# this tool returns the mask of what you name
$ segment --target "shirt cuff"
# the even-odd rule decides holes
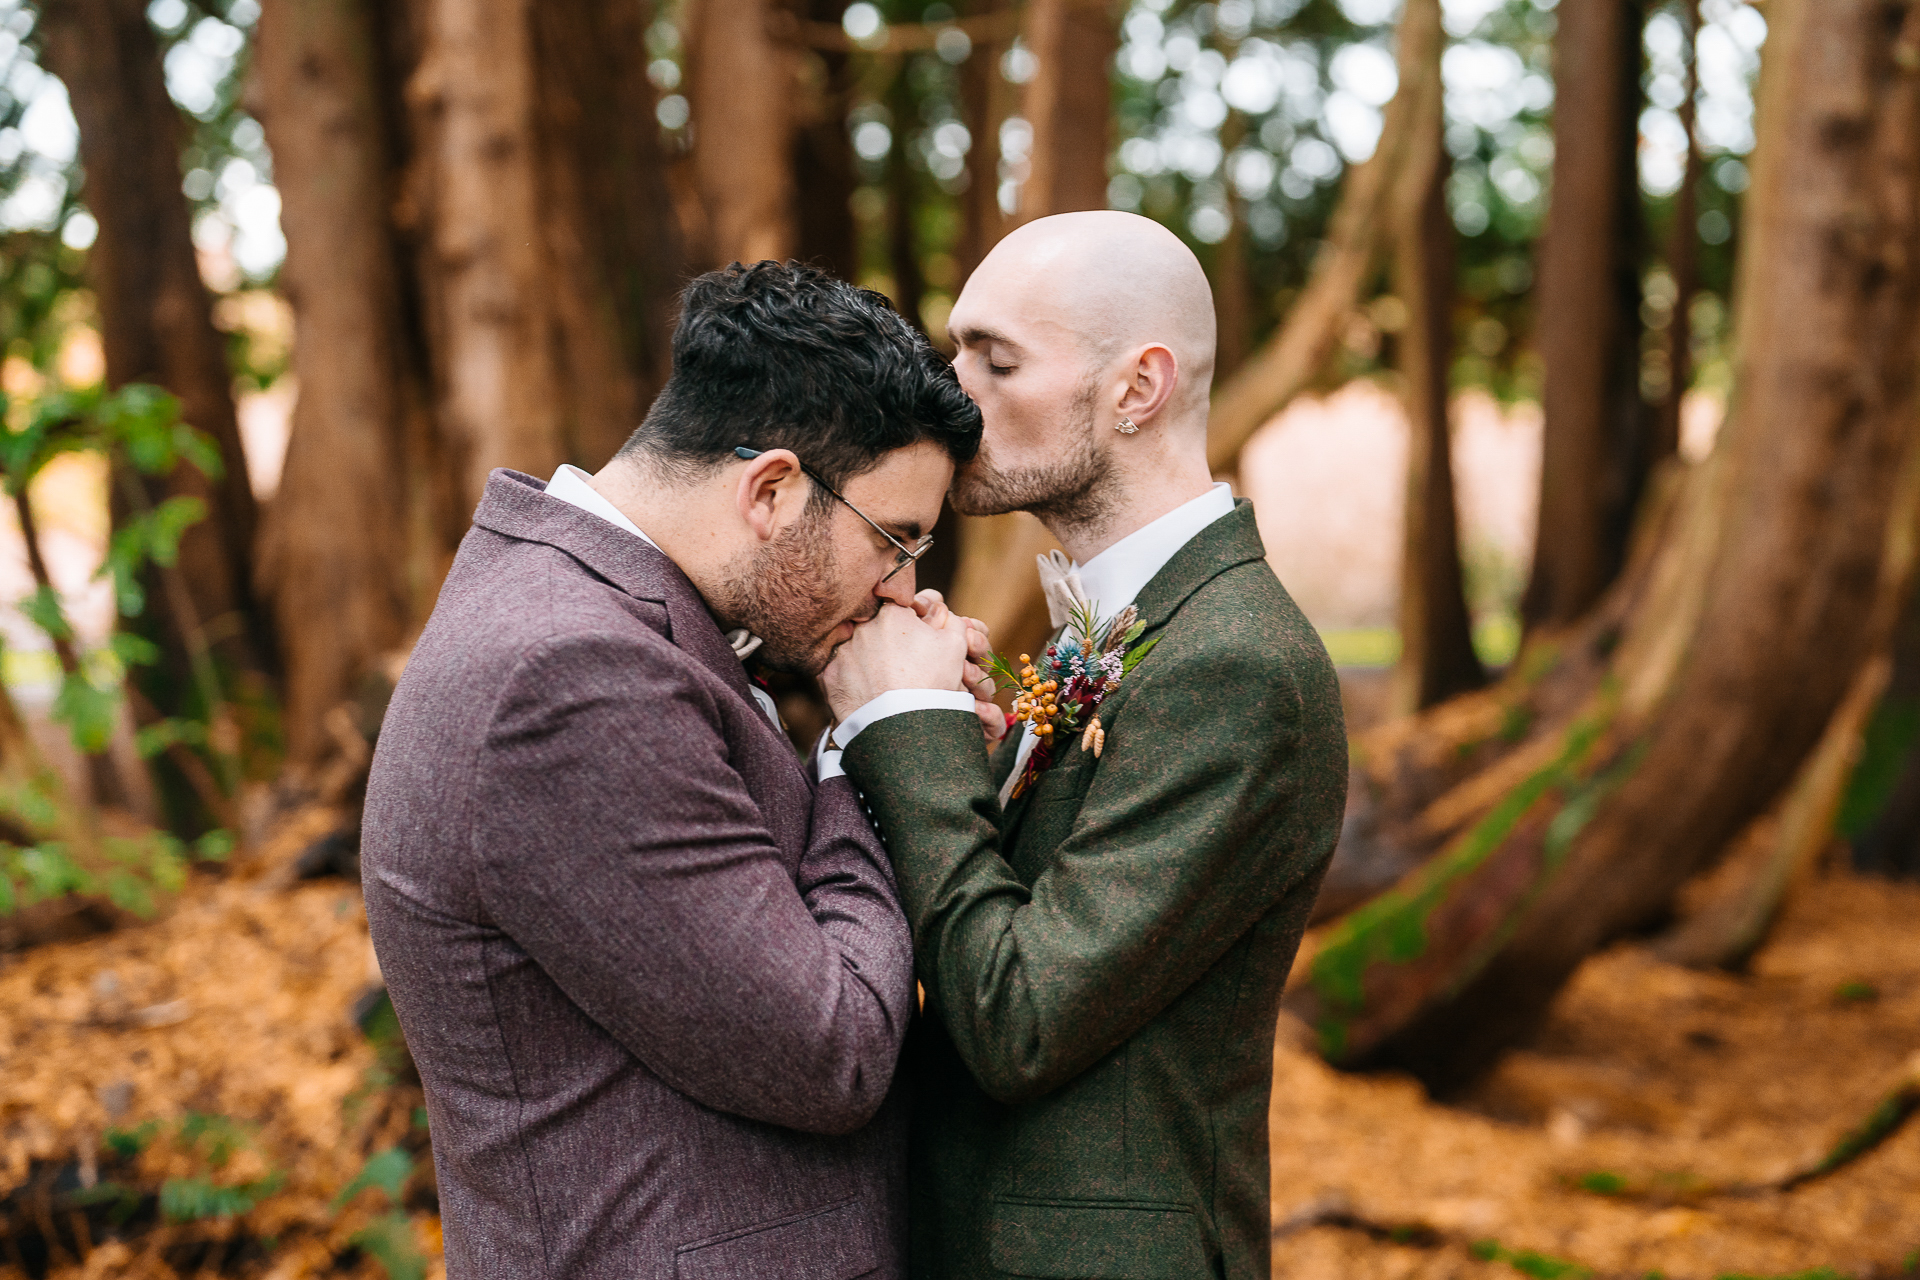
[[[830,779],[845,776],[841,763],[841,751],[831,745],[831,730],[821,732],[814,751],[815,775],[816,784]]]
[[[832,746],[844,749],[867,727],[879,720],[913,711],[937,709],[961,710],[972,714],[976,704],[972,694],[953,690],[903,689],[885,692],[866,703],[846,718],[831,732]]]

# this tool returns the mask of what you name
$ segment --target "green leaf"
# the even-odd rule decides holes
[[[122,617],[136,617],[143,611],[145,600],[144,589],[138,581],[138,574],[145,561],[145,527],[136,522],[115,532],[110,540],[107,554],[95,577],[112,576],[114,583],[117,609]]]
[[[205,1178],[171,1178],[162,1185],[159,1198],[161,1212],[168,1220],[178,1223],[210,1219],[236,1217],[251,1211],[258,1203],[279,1190],[284,1182],[284,1175],[277,1171],[264,1178],[232,1186],[221,1186]]]
[[[207,733],[204,725],[196,721],[178,718],[167,718],[136,730],[134,737],[136,749],[143,759],[150,759],[162,753],[174,744],[203,745],[207,742]]]
[[[217,443],[212,436],[184,424],[178,424],[174,429],[174,448],[179,457],[199,470],[210,479],[218,481],[224,475],[224,462]]]
[[[215,1168],[223,1167],[236,1151],[250,1144],[251,1136],[248,1127],[228,1116],[195,1112],[189,1114],[181,1121],[180,1142],[189,1149],[197,1148],[203,1140],[206,1144],[206,1160]]]
[[[237,843],[232,833],[222,829],[216,829],[205,834],[195,841],[192,847],[194,857],[200,861],[219,862],[224,861],[232,853]]]
[[[1159,642],[1161,637],[1157,636],[1152,639],[1126,652],[1122,662],[1122,674],[1123,678],[1148,655]]]
[[[123,1159],[133,1159],[142,1153],[150,1144],[159,1131],[160,1123],[157,1119],[151,1119],[130,1130],[109,1128],[104,1135],[105,1144],[117,1156]]]
[[[150,887],[135,874],[123,869],[113,871],[108,875],[105,886],[108,898],[117,907],[143,919],[151,918],[157,908]]]
[[[179,418],[179,401],[163,389],[147,384],[136,383],[127,385],[101,403],[94,416],[108,447],[117,446],[135,469],[146,475],[164,474],[173,470],[178,452],[174,430]]]
[[[58,595],[50,586],[41,586],[19,606],[30,621],[55,640],[69,639],[73,634]]]
[[[95,884],[93,877],[69,857],[61,845],[51,842],[20,850],[14,864],[25,880],[29,901],[53,900],[74,893],[85,893],[93,891]]]
[[[80,673],[68,673],[63,679],[50,712],[52,720],[67,725],[74,744],[82,753],[98,755],[107,749],[117,718],[119,703],[119,689],[102,690]]]
[[[379,1187],[396,1207],[400,1202],[404,1187],[414,1170],[414,1158],[401,1148],[394,1146],[369,1158],[360,1172],[334,1200],[333,1206],[336,1213],[362,1191],[374,1187]]]
[[[0,791],[0,811],[9,812],[30,828],[42,829],[51,827],[58,821],[60,814],[57,802],[32,781],[11,789]]]
[[[154,664],[160,659],[161,652],[158,646],[145,637],[129,632],[116,630],[109,638],[109,648],[125,667]]]
[[[416,1246],[410,1220],[404,1212],[397,1210],[376,1220],[365,1228],[351,1236],[350,1240],[381,1265],[390,1280],[423,1280],[428,1265]]]
[[[179,542],[186,529],[204,518],[207,511],[206,503],[198,497],[178,496],[164,500],[151,514],[152,527],[149,540],[149,553],[154,561],[163,567],[171,567],[177,562]]]
[[[7,915],[12,913],[18,904],[15,886],[10,876],[4,871],[0,871],[0,915]]]

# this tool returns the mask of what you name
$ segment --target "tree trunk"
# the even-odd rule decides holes
[[[1880,766],[1882,781],[1856,776],[1850,780],[1847,805],[1858,810],[1847,815],[1854,867],[1861,873],[1920,879],[1920,592],[1910,597],[1893,639],[1889,686],[1868,730],[1870,748],[1858,772],[1864,772],[1874,760],[1873,746],[1887,758]]]
[[[625,439],[666,375],[672,302],[683,268],[648,86],[635,72],[651,7],[642,0],[602,0],[561,7],[498,3],[479,17],[437,0],[402,9],[354,0],[267,0],[256,56],[289,246],[284,278],[301,329],[294,356],[301,385],[283,478],[265,537],[266,576],[287,641],[287,737],[295,764],[316,766],[337,742],[322,722],[425,619],[490,468],[513,465],[545,478],[562,459],[597,468]]]
[[[1232,467],[1247,440],[1317,378],[1338,351],[1342,334],[1374,272],[1393,215],[1391,205],[1416,144],[1416,108],[1438,62],[1437,51],[1443,36],[1436,4],[1408,4],[1398,27],[1398,90],[1387,107],[1375,154],[1347,171],[1337,207],[1307,283],[1277,331],[1233,375],[1217,384],[1209,424],[1209,465],[1217,474]]]
[[[1399,343],[1409,429],[1400,583],[1399,623],[1402,651],[1393,674],[1390,698],[1395,713],[1410,713],[1484,684],[1485,676],[1472,642],[1471,623],[1464,593],[1450,447],[1450,373],[1455,285],[1454,227],[1444,199],[1447,176],[1436,42],[1418,127],[1421,142],[1406,176],[1396,232],[1395,265],[1396,290],[1408,309],[1408,321]]]
[[[596,0],[531,6],[537,148],[535,224],[543,229],[549,269],[541,288],[553,300],[553,354],[565,403],[564,440],[568,460],[595,471],[625,442],[668,377],[676,295],[687,274],[660,147],[651,86],[638,72],[643,63],[645,31],[654,13],[654,0]]]
[[[968,186],[961,198],[963,224],[956,250],[957,274],[961,284],[1003,235],[1003,218],[998,202],[999,170],[999,130],[1014,108],[1013,88],[998,71],[1007,47],[1003,42],[976,41],[967,60],[959,68],[958,77],[963,116],[971,141],[968,157]],[[975,0],[965,10],[980,16],[992,12],[994,0]]]
[[[425,0],[423,58],[408,89],[422,143],[418,161],[431,173],[430,237],[434,283],[433,311],[439,429],[449,448],[468,509],[477,503],[490,469],[505,466],[544,478],[569,457],[556,327],[552,313],[550,264],[542,250],[546,215],[537,133],[531,0]]]
[[[909,83],[909,58],[902,57],[894,68],[889,104],[894,124],[887,176],[888,201],[887,234],[890,267],[894,283],[892,298],[896,308],[915,328],[925,328],[921,313],[926,288],[920,261],[915,212],[914,174],[908,160],[908,128],[916,105]]]
[[[846,123],[855,70],[850,53],[838,50],[820,50],[801,55],[796,80],[792,158],[798,257],[848,281],[859,278],[857,229],[849,202],[859,181]],[[811,21],[837,24],[845,6],[838,0],[809,0],[806,9]]]
[[[768,31],[769,0],[690,0],[685,23],[687,89],[694,135],[692,166],[706,228],[693,256],[702,269],[721,267],[732,261],[786,260],[796,251],[793,174],[789,166],[793,140],[792,99],[795,51],[775,43]]]
[[[1521,610],[1529,625],[1568,625],[1593,606],[1622,565],[1631,520],[1645,473],[1646,416],[1638,391],[1639,282],[1633,250],[1638,192],[1635,163],[1640,71],[1641,0],[1567,0],[1558,11],[1553,175],[1548,227],[1540,254],[1540,306],[1535,337],[1545,365],[1542,479],[1533,569]]]
[[[1694,475],[1645,572],[1642,596],[1621,627],[1560,652],[1559,662],[1606,662],[1592,694],[1564,705],[1487,773],[1504,777],[1483,817],[1400,885],[1331,928],[1290,1000],[1319,1027],[1327,1053],[1341,1062],[1402,1065],[1440,1090],[1463,1081],[1533,1025],[1586,954],[1662,911],[1680,885],[1779,794],[1827,725],[1872,641],[1863,628],[1878,589],[1897,476],[1915,435],[1915,346],[1920,329],[1920,87],[1904,68],[1920,53],[1920,11],[1889,0],[1774,0],[1758,116],[1761,127],[1741,281],[1736,407],[1717,451]],[[1536,647],[1533,667],[1554,659]]]
[[[1216,384],[1231,376],[1244,362],[1251,346],[1255,307],[1249,275],[1248,238],[1244,206],[1228,174],[1225,186],[1230,223],[1226,237],[1215,247],[1212,277],[1217,332],[1214,375]],[[1248,122],[1239,111],[1231,111],[1222,129],[1221,143],[1228,157],[1245,140]]]
[[[1105,209],[1112,108],[1109,69],[1118,47],[1116,6],[1108,0],[1032,0],[1027,13],[1026,41],[1037,61],[1037,71],[1026,87],[1022,109],[1033,130],[1030,175],[1019,193],[1018,218],[1022,221],[1064,212]]]
[[[292,357],[299,388],[281,483],[266,520],[262,543],[262,578],[284,641],[288,750],[294,764],[311,764],[331,743],[320,722],[381,656],[398,647],[432,598],[434,555],[421,563],[409,514],[408,423],[423,408],[424,390],[403,308],[401,267],[387,214],[395,198],[381,40],[367,0],[266,0],[254,46],[262,115],[272,149],[288,248],[281,279],[300,326]]]
[[[43,6],[40,30],[46,65],[65,82],[78,125],[87,203],[100,228],[88,258],[91,281],[98,301],[108,385],[144,381],[162,385],[181,399],[184,420],[212,437],[222,454],[224,475],[210,479],[186,464],[167,477],[122,476],[116,486],[116,511],[124,516],[135,493],[145,505],[179,495],[204,500],[208,515],[181,539],[175,591],[167,591],[160,570],[150,571],[146,610],[137,626],[162,646],[163,661],[139,680],[164,715],[216,715],[192,670],[210,649],[228,680],[269,677],[275,669],[270,627],[252,594],[251,571],[256,510],[240,440],[223,338],[211,321],[211,300],[198,272],[178,163],[183,134],[181,118],[165,89],[159,52],[141,0],[55,0]],[[234,691],[229,687],[213,698],[221,703]]]
[[[1652,466],[1677,453],[1685,397],[1691,380],[1691,306],[1698,287],[1699,235],[1697,224],[1697,193],[1703,174],[1701,150],[1695,137],[1697,95],[1699,86],[1697,48],[1700,20],[1698,0],[1690,0],[1682,7],[1686,25],[1687,79],[1679,118],[1688,142],[1682,184],[1675,196],[1674,219],[1669,238],[1667,264],[1675,290],[1668,331],[1668,392],[1660,408],[1650,446]]]

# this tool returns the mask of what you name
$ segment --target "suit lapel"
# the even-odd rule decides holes
[[[1144,636],[1164,627],[1188,598],[1212,578],[1240,564],[1263,558],[1266,550],[1258,532],[1251,504],[1244,498],[1237,500],[1233,510],[1202,529],[1162,567],[1141,591],[1134,604],[1145,627]]]
[[[668,641],[710,670],[748,706],[756,723],[785,744],[785,755],[800,769],[798,757],[786,735],[770,723],[754,697],[744,668],[689,579],[672,561],[650,544],[580,508],[547,496],[540,480],[506,469],[496,469],[491,475],[473,522],[505,536],[548,544],[576,559],[587,569],[633,597],[662,604],[668,613]]]
[[[1252,506],[1246,499],[1239,499],[1231,512],[1205,527],[1177,551],[1141,591],[1134,604],[1145,627],[1142,638],[1150,637],[1169,623],[1183,603],[1211,579],[1240,564],[1263,558],[1266,552],[1256,526]],[[1002,820],[1002,849],[1010,852],[1015,846],[1039,785],[1037,781],[1007,805]],[[1113,695],[1115,710],[1131,689],[1125,682]],[[996,783],[1004,783],[1006,774],[996,771]],[[1058,631],[1049,643],[1058,639]]]

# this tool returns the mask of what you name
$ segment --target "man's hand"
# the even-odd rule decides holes
[[[991,651],[987,625],[978,620],[951,614],[939,591],[929,588],[918,592],[914,598],[914,611],[931,624],[944,625],[947,618],[953,617],[966,627],[967,635],[967,660],[963,669],[963,689],[975,697],[975,709],[989,743],[997,743],[1007,732],[1007,718],[994,701],[996,683],[985,667]]]
[[[897,689],[961,690],[967,651],[966,626],[940,604],[937,623],[920,618],[915,611],[886,603],[872,621],[857,627],[854,636],[840,647],[820,678],[836,720],[842,720],[879,694]]]

